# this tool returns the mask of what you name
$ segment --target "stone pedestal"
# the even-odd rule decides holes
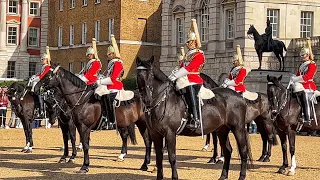
[[[258,70],[254,69],[249,72],[245,80],[245,84],[248,91],[255,92],[259,92],[266,93],[267,91],[267,75],[271,76],[275,76],[278,77],[282,75],[282,78],[281,83],[286,86],[289,82],[291,75],[292,77],[292,72],[286,71],[265,70]]]

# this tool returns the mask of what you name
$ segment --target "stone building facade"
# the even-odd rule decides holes
[[[40,54],[45,52],[45,47],[47,43],[48,2],[46,0],[1,0],[0,7],[0,76],[1,80],[25,79],[36,73],[40,68]]]
[[[69,0],[49,0],[50,11],[49,12],[49,32],[48,43],[50,47],[52,60],[59,63],[65,68],[75,73],[79,72],[88,60],[85,55],[87,48],[92,45],[92,38],[96,38],[99,57],[101,59],[103,67],[101,73],[106,70],[107,62],[107,48],[110,44],[110,35],[114,34],[118,44],[121,56],[124,62],[125,76],[135,74],[135,59],[138,55],[142,59],[149,59],[153,54],[158,61],[160,57],[161,29],[161,0],[107,0],[103,1]]]
[[[250,25],[254,25],[257,30],[260,34],[264,33],[266,25],[267,18],[270,19],[273,29],[273,39],[284,41],[288,50],[285,54],[285,70],[294,72],[300,63],[297,53],[299,50],[294,39],[320,35],[320,17],[320,0],[314,0],[303,1],[297,0],[289,0],[285,1],[279,0],[163,0],[162,13],[162,43],[160,65],[162,70],[169,74],[176,64],[177,57],[179,48],[184,45],[190,26],[191,19],[196,17],[202,44],[206,59],[206,63],[203,72],[210,75],[214,80],[218,80],[221,73],[229,73],[232,63],[231,58],[235,52],[237,43],[241,46],[242,53],[244,57],[245,66],[250,69],[256,69],[258,66],[258,57],[254,48],[254,42],[246,35]],[[273,53],[264,53],[263,58],[262,69],[279,69],[279,64]],[[312,44],[317,44],[315,39]]]

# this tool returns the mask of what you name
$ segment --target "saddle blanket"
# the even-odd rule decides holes
[[[247,99],[251,101],[253,101],[257,100],[258,96],[258,93],[247,91],[246,91],[241,95],[246,99]]]
[[[134,96],[134,92],[132,91],[121,89],[123,90],[120,90],[117,94],[115,99],[121,102],[122,101],[126,101],[131,100]],[[100,96],[106,95],[111,93],[113,91],[111,91],[106,87],[108,86],[103,85],[99,85],[97,89],[95,90],[95,94],[96,94]]]

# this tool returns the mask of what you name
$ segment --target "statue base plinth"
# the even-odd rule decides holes
[[[270,70],[266,70],[252,69],[248,74],[245,80],[245,84],[248,91],[255,92],[259,92],[266,93],[267,91],[267,78],[268,74],[270,76],[280,77],[282,74],[282,78],[281,83],[286,86],[289,82],[290,78],[293,74],[291,72],[287,71]]]

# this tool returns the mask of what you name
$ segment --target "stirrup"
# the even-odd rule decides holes
[[[189,124],[185,125],[189,128],[196,129],[200,127],[200,120],[196,120],[192,119]]]

